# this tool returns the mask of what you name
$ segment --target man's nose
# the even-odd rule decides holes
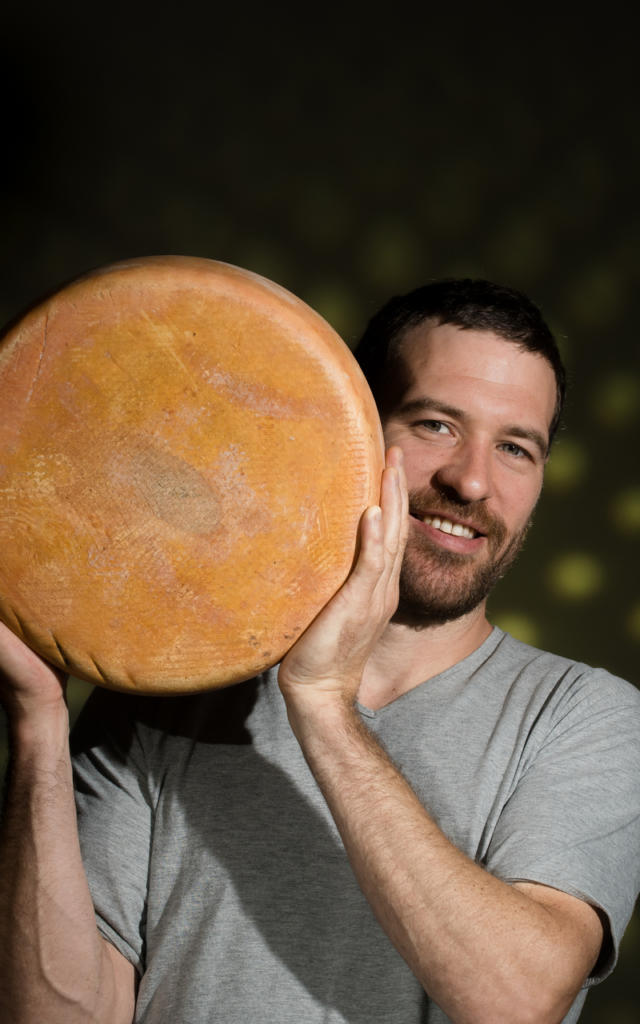
[[[490,452],[483,446],[477,444],[465,443],[450,451],[442,465],[436,471],[435,480],[444,491],[454,492],[461,501],[474,502],[485,500],[492,494]]]

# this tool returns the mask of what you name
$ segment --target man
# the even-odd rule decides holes
[[[362,518],[360,555],[351,577],[279,665],[259,679],[195,698],[141,700],[96,690],[74,738],[81,845],[77,838],[60,679],[6,631],[2,632],[3,696],[12,735],[13,761],[1,862],[3,979],[2,1010],[14,1021],[182,1022],[462,1022],[576,1021],[588,984],[608,974],[639,886],[640,696],[634,687],[605,673],[529,648],[490,626],[485,615],[486,594],[518,553],[542,486],[544,465],[561,406],[564,378],[553,340],[535,308],[519,294],[482,282],[440,282],[391,303],[373,320],[357,352],[378,400],[389,450],[379,504]]]

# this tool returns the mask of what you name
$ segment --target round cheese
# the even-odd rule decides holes
[[[381,429],[373,398],[349,349],[322,318],[288,291],[257,275],[221,262],[185,257],[152,257],[119,263],[84,276],[31,311],[6,333],[0,345],[0,618],[39,654],[72,674],[114,689],[164,694],[195,692],[245,679],[279,661],[347,577],[353,562],[362,510],[378,501],[383,452]]]

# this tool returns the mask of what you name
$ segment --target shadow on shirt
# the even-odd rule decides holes
[[[232,996],[232,985],[264,986],[265,1007],[273,1020],[271,1000],[285,998],[291,980],[291,999],[301,984],[316,1005],[335,1011],[350,1024],[428,1021],[428,1003],[413,976],[379,926],[353,875],[337,831],[288,725],[281,698],[265,699],[269,684],[262,678],[191,698],[139,698],[97,690],[76,725],[73,737],[74,754],[83,753],[99,766],[107,732],[111,741],[105,774],[137,772],[139,789],[152,807],[149,888],[144,924],[146,964],[151,975],[156,945],[161,936],[169,949],[179,945],[181,961],[195,962],[207,942],[206,968],[211,986],[231,986],[227,993],[215,988],[211,996],[213,1006]],[[273,958],[285,967],[278,979],[262,978],[261,969]],[[233,947],[235,980],[227,979],[228,949]],[[253,927],[238,928],[235,911],[237,905]],[[182,1017],[190,1010],[181,1003]]]

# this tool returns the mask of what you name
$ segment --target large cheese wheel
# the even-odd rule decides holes
[[[154,257],[115,264],[81,278],[27,314],[0,343],[0,617],[38,653],[74,675],[116,689],[158,693],[193,692],[245,679],[279,660],[348,575],[354,557],[359,519],[365,507],[378,501],[382,454],[381,430],[373,399],[349,349],[319,315],[290,293],[253,273],[219,262],[185,257]]]

